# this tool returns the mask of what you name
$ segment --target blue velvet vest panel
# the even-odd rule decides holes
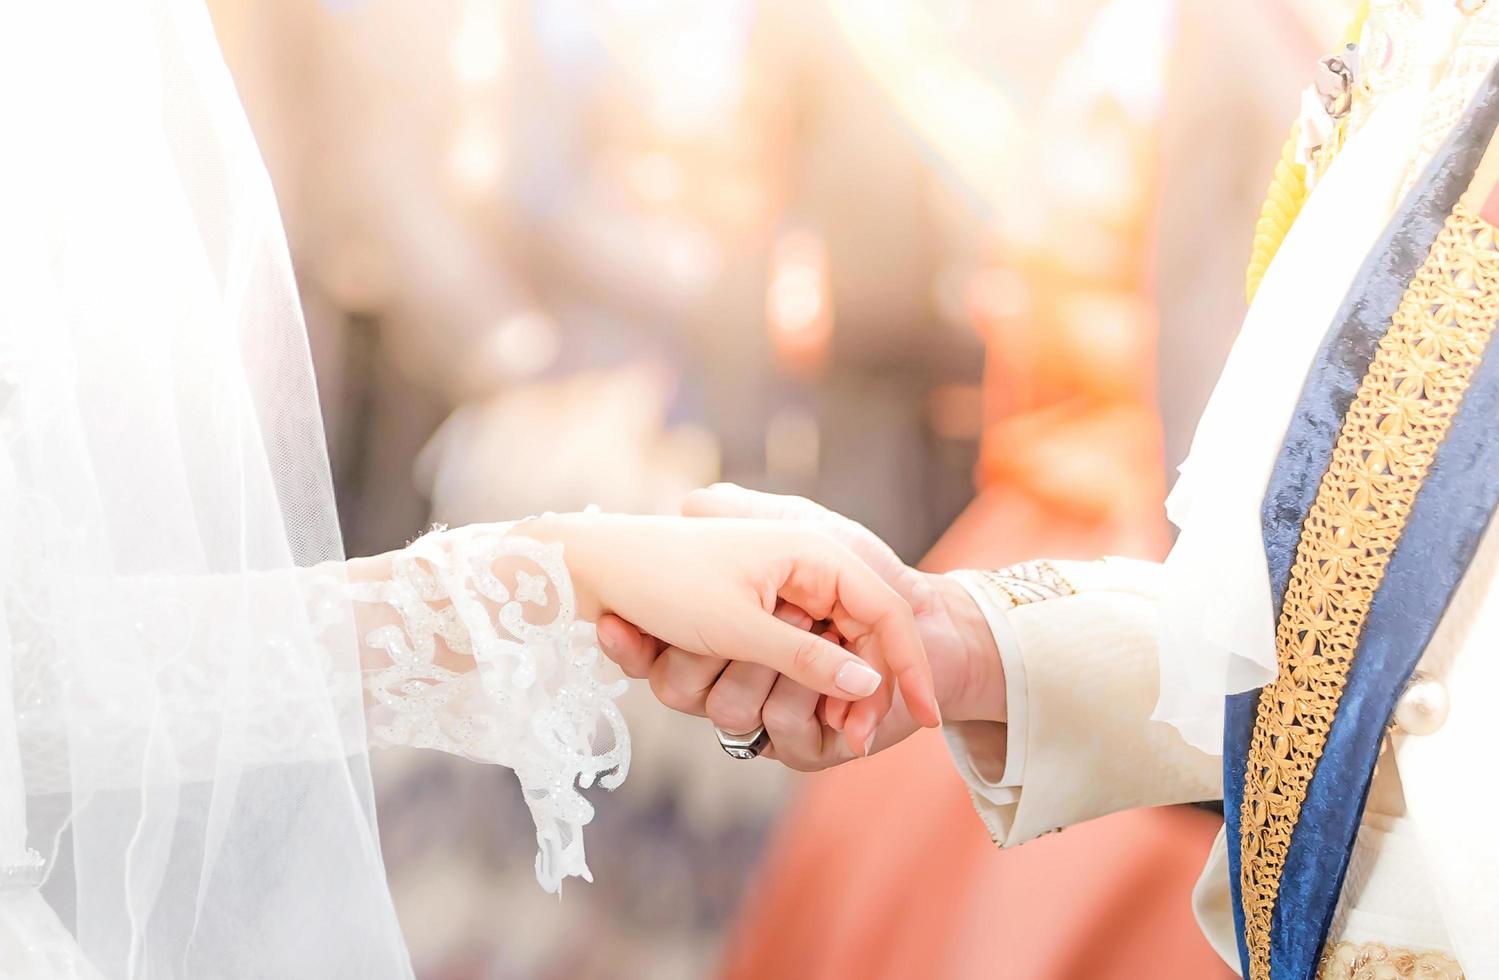
[[[1499,360],[1491,348],[1479,367],[1415,504],[1365,621],[1349,677],[1288,850],[1271,927],[1272,980],[1313,980],[1330,927],[1385,729],[1397,699],[1426,646],[1499,500],[1499,440],[1487,438],[1499,418]],[[1406,290],[1460,195],[1465,191],[1499,121],[1499,70],[1496,66],[1479,90],[1464,118],[1435,157],[1365,261],[1311,367],[1267,489],[1261,515],[1275,610],[1280,611],[1303,527],[1349,407]],[[1227,699],[1224,747],[1225,804],[1231,884],[1242,967],[1248,976],[1240,882],[1240,813],[1247,756],[1261,692],[1255,690]]]

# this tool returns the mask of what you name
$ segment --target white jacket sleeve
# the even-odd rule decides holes
[[[1114,558],[1091,562],[1034,562],[997,572],[961,573],[968,588],[988,591],[988,607],[1002,609],[1003,628],[996,631],[996,643],[1022,665],[1023,677],[1013,677],[1007,668],[1007,684],[1021,688],[1011,695],[1007,742],[1021,744],[1005,752],[1006,771],[999,779],[984,776],[978,760],[993,757],[1000,726],[969,723],[948,731],[949,741],[982,820],[999,846],[1015,846],[1047,832],[1125,809],[1221,798],[1221,759],[1190,747],[1171,726],[1151,720],[1158,687],[1156,639],[1160,565],[1152,562]],[[1018,779],[1009,771],[1019,759],[1024,769]],[[994,791],[1013,783],[1008,795]]]

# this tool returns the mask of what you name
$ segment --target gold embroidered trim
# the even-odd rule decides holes
[[[977,572],[983,582],[1006,597],[1011,608],[1049,599],[1072,595],[1075,591],[1072,586],[1049,561],[1031,561],[1016,564],[1000,570],[986,570]]]
[[[1248,754],[1241,817],[1241,887],[1251,980],[1269,980],[1270,926],[1289,842],[1341,697],[1367,612],[1420,488],[1499,317],[1499,261],[1494,228],[1460,204],[1453,211],[1406,292],[1348,412],[1300,538],[1277,628],[1278,675],[1262,692]]]
[[[1317,980],[1465,980],[1464,971],[1456,959],[1443,952],[1393,947],[1380,943],[1336,942],[1327,946],[1320,962]]]

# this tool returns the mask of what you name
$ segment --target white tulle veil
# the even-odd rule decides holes
[[[196,0],[7,3],[0,13],[0,520],[0,788],[0,888],[25,888],[32,877],[96,970],[108,977],[385,977],[411,974],[385,884],[375,827],[354,637],[338,594],[341,548],[318,405],[297,295],[272,191],[203,6]]]

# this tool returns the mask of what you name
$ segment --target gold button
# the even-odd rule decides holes
[[[1419,736],[1429,735],[1439,730],[1447,719],[1450,707],[1450,702],[1445,686],[1439,681],[1417,670],[1410,680],[1395,709],[1394,720],[1399,729],[1408,734]]]

